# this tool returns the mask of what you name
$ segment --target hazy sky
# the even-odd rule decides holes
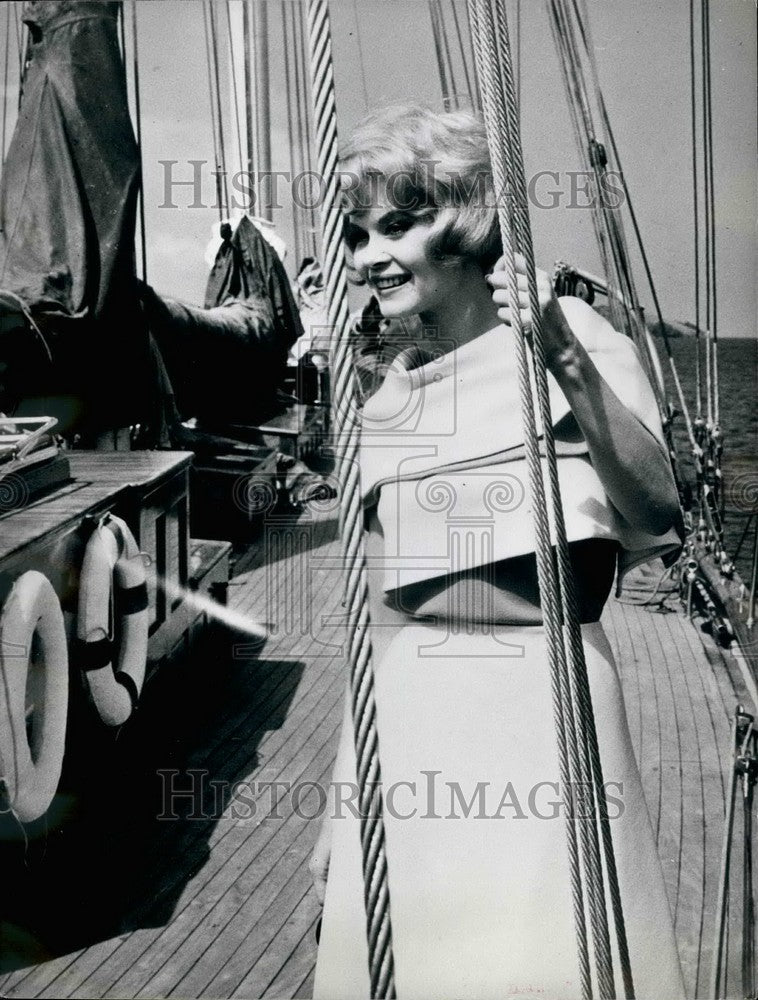
[[[664,310],[669,319],[694,319],[688,0],[587,0],[602,84]],[[177,160],[173,177],[185,180],[193,175],[188,160],[205,160],[204,201],[212,205],[212,141],[202,10],[199,0],[137,0],[147,225],[148,278],[160,291],[201,302],[207,273],[203,257],[211,226],[219,215],[211,208],[191,208],[191,189],[175,188],[175,208],[163,208],[166,171],[160,160]],[[756,188],[756,12],[754,0],[712,0],[713,90],[720,334],[756,336],[756,218],[758,211]],[[442,107],[427,0],[331,0],[339,123],[344,135],[369,107],[399,101],[418,101]],[[597,272],[599,267],[588,209],[565,209],[569,172],[579,167],[555,51],[543,1],[522,0],[522,126],[528,176],[544,171],[559,172],[562,205],[553,209],[531,207],[538,262],[548,269],[558,257]],[[269,0],[274,169],[290,170],[280,1]],[[285,184],[275,219],[280,232],[292,246],[290,194]],[[546,178],[536,190],[548,202],[550,181]],[[456,0],[459,17],[465,22],[465,0]],[[512,31],[515,21],[515,0],[508,0]],[[448,24],[453,27],[449,0],[445,0]],[[231,105],[223,110],[228,124],[233,116]],[[0,42],[6,28],[0,19]]]

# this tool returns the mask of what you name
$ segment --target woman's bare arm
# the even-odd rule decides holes
[[[539,271],[537,278],[547,365],[567,399],[577,423],[587,443],[590,457],[612,503],[631,526],[661,535],[675,524],[679,516],[678,496],[668,457],[660,442],[620,400],[600,374],[572,328],[545,272]],[[509,325],[510,317],[505,272],[499,263],[488,278],[500,318]],[[522,322],[531,323],[524,261],[520,257],[517,264]],[[603,319],[587,306],[584,322],[604,325]]]

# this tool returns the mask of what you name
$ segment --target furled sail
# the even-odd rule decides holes
[[[146,396],[149,365],[148,339],[137,294],[133,247],[140,163],[128,111],[124,69],[117,37],[119,3],[34,0],[25,4],[23,17],[31,35],[19,118],[4,166],[0,188],[0,291],[16,296],[27,323],[0,336],[0,359],[11,372],[5,379],[17,412],[55,411],[64,429],[96,431],[137,421]],[[107,376],[116,364],[119,377]],[[0,408],[10,408],[9,401],[0,399]]]

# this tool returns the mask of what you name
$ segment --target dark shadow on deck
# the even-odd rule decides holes
[[[63,779],[48,820],[27,827],[28,846],[17,824],[7,817],[0,818],[0,867],[4,887],[0,896],[0,971],[7,972],[143,927],[161,927],[170,920],[186,883],[205,865],[210,855],[209,840],[219,822],[227,822],[237,782],[245,782],[258,764],[258,746],[265,733],[282,725],[304,672],[302,661],[236,660],[215,647],[195,654],[191,660],[164,667],[146,687],[139,714],[116,735],[102,726],[85,703],[76,698],[69,720],[69,732],[78,734],[75,746],[68,748]]]

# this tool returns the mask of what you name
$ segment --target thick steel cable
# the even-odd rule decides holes
[[[329,14],[326,0],[308,0],[308,28],[312,98],[319,170],[322,184],[321,215],[323,238],[323,263],[328,319],[333,338],[332,369],[336,374],[334,418],[339,480],[342,492],[341,535],[347,580],[346,593],[346,630],[349,655],[351,700],[361,817],[361,838],[371,991],[371,998],[395,997],[395,991],[389,892],[373,670],[369,626],[367,574],[363,534],[363,512],[358,470],[360,423],[356,405],[356,381],[351,354],[345,253],[342,238],[342,218],[339,189],[336,109]]]
[[[515,270],[513,234],[508,202],[513,195],[506,157],[511,146],[504,96],[496,69],[498,60],[492,12],[484,0],[469,0],[469,17],[492,162],[493,179],[502,237],[517,349],[519,382],[522,399],[522,419],[535,525],[537,567],[547,644],[561,781],[567,789],[580,774],[576,751],[569,746],[565,713],[571,702],[562,638],[557,610],[555,573],[553,563],[531,383],[525,336],[521,323]],[[583,997],[592,997],[592,991],[576,828],[571,814],[566,814],[566,831],[578,959]]]
[[[530,305],[535,320],[532,333],[536,379],[545,446],[558,553],[558,571],[564,626],[567,632],[570,670],[579,725],[575,728],[575,739],[581,750],[581,776],[593,790],[601,825],[602,837],[626,996],[634,996],[624,921],[604,790],[604,784],[582,638],[572,569],[570,558],[558,477],[542,331],[536,287],[535,263],[529,221],[525,172],[519,134],[518,107],[513,78],[504,0],[495,0],[498,36],[504,39],[500,54],[510,131],[508,143],[515,161],[513,175],[516,186],[516,219],[521,231],[520,240],[529,275]],[[596,827],[592,825],[582,824],[583,846],[590,871],[590,892],[597,910],[597,926],[592,930],[601,937],[601,953],[606,954],[608,948],[604,890]]]
[[[518,115],[503,0],[495,0],[496,36],[502,39],[498,62],[503,72],[503,81],[510,131],[504,145],[516,159],[516,168],[512,173],[516,188],[516,228],[521,230],[520,236],[530,278],[530,305],[536,320],[533,333],[536,374],[542,421],[546,429],[545,442],[559,553],[558,565],[565,621],[568,635],[574,694],[581,723],[577,735],[582,751],[583,774],[591,777],[599,810],[604,849],[626,995],[633,996],[633,986],[614,855],[603,788],[602,773],[589,688],[562,512],[549,407],[547,381],[534,273],[534,262],[528,218],[528,206],[518,128]],[[598,964],[601,986],[605,995],[613,995],[612,971],[608,974],[610,955],[608,949],[602,878],[597,851],[597,831],[593,828],[590,833],[589,853],[591,906],[596,902],[598,909],[600,958]]]

